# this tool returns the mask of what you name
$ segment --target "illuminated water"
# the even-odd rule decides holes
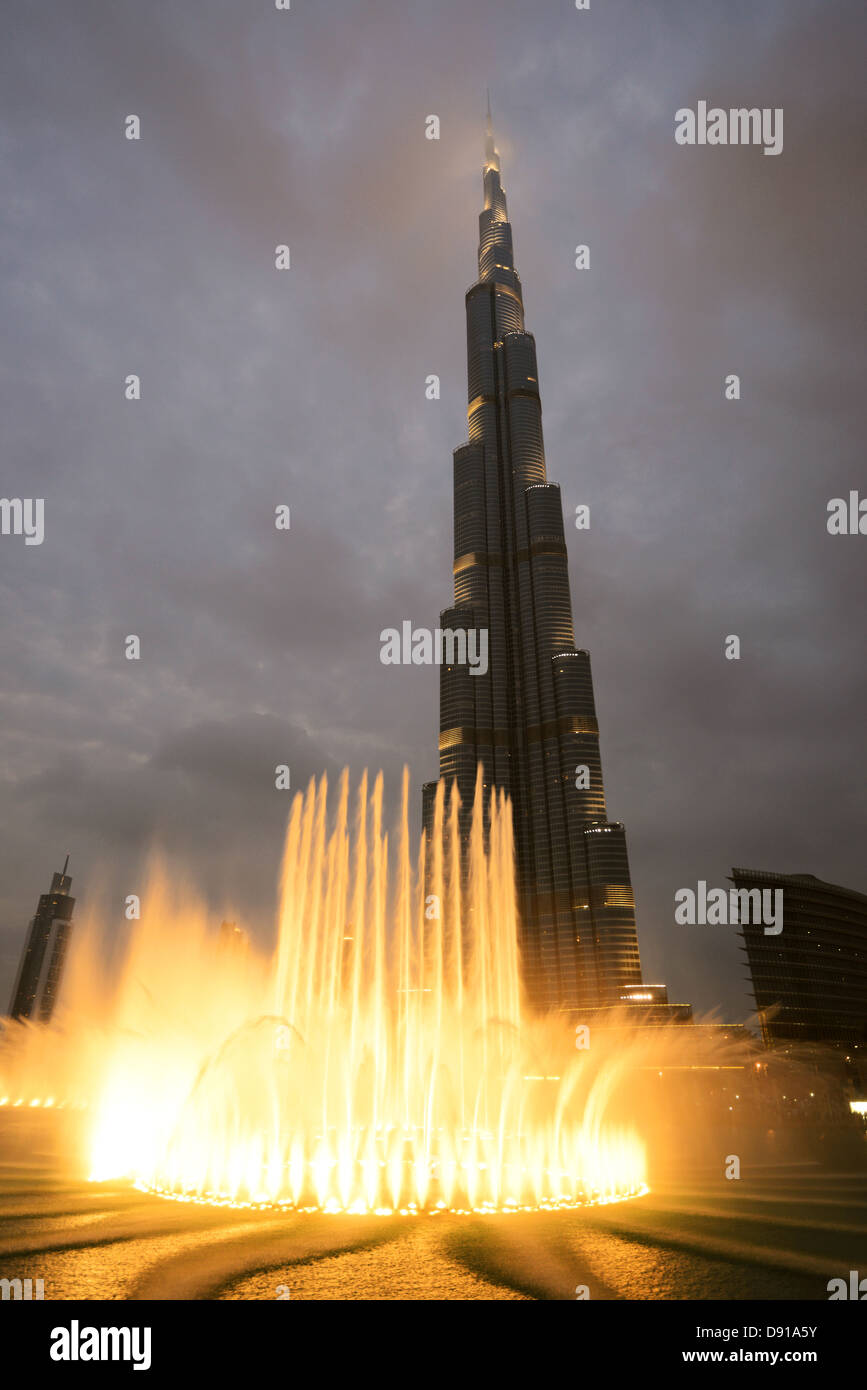
[[[32,1028],[0,1095],[14,1103],[29,1093],[88,1104],[89,1175],[96,1180],[128,1178],[141,1186],[189,1200],[279,1204],[329,1212],[432,1212],[552,1207],[614,1199],[643,1190],[645,1175],[644,1145],[623,1111],[622,1062],[616,1053],[578,1053],[567,1025],[531,1018],[521,1005],[510,813],[505,798],[491,795],[486,844],[481,780],[476,787],[466,892],[460,893],[457,804],[437,800],[431,863],[409,846],[407,773],[396,837],[383,826],[383,778],[370,787],[365,774],[352,802],[345,772],[331,808],[325,778],[293,802],[285,843],[276,949],[267,957],[234,936],[217,940],[201,908],[179,903],[168,881],[157,874],[146,895],[108,1019],[97,1034],[85,1010],[67,1009],[62,1049],[50,1030]]]

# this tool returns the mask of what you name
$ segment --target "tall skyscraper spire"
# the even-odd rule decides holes
[[[486,628],[489,635],[489,668],[482,676],[459,664],[441,666],[440,780],[457,786],[461,800],[461,832],[467,835],[478,767],[485,787],[503,789],[512,801],[524,977],[531,999],[540,1007],[559,1008],[616,1003],[642,980],[624,827],[607,819],[589,655],[575,645],[560,487],[547,481],[535,341],[525,330],[521,281],[514,267],[512,235],[488,100],[483,178],[484,206],[479,216],[478,280],[466,294],[468,383],[468,440],[454,454],[454,606],[440,615],[443,629]],[[430,834],[437,782],[424,787],[424,820]]]

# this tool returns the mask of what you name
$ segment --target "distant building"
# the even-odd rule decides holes
[[[669,1004],[667,988],[664,984],[640,984],[625,987],[621,992],[618,999],[609,1004],[592,1007],[568,1008],[564,1010],[576,1024],[580,1023],[593,1024],[599,1027],[654,1027],[673,1024],[693,1024],[693,1010],[689,1003]]]
[[[619,999],[619,1008],[627,1011],[627,1016],[648,1025],[656,1024],[689,1023],[693,1022],[693,1010],[690,1004],[669,1004],[667,988],[664,984],[642,984],[625,988]]]
[[[60,986],[70,934],[75,900],[69,896],[72,879],[66,874],[69,860],[68,854],[63,871],[53,875],[50,893],[40,895],[37,911],[30,924],[10,1007],[10,1016],[15,1019],[37,1019],[41,1022],[48,1022],[52,1016]]]
[[[788,875],[733,867],[731,879],[739,890],[783,890],[783,930],[777,935],[766,934],[762,923],[744,923],[741,932],[750,970],[756,1006],[766,1044],[819,1043],[854,1050],[867,1047],[867,895],[828,883],[810,874]]]

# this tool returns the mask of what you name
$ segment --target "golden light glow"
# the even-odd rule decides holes
[[[96,1180],[126,1178],[151,1191],[189,1201],[357,1213],[506,1211],[615,1200],[645,1190],[645,1153],[622,1098],[623,1064],[615,1056],[578,1053],[568,1024],[527,1016],[520,992],[511,813],[505,798],[476,787],[466,882],[462,893],[457,797],[446,807],[440,783],[430,849],[410,853],[408,774],[404,775],[401,813],[394,845],[383,827],[383,783],[362,778],[353,813],[345,772],[330,816],[325,778],[293,801],[284,851],[276,945],[272,956],[216,939],[201,908],[181,903],[165,877],[156,876],[146,892],[114,1003],[110,1046],[104,1049],[91,1109],[90,1176]]]

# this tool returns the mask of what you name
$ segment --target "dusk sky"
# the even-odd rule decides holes
[[[865,7],[854,0],[593,0],[587,13],[562,0],[296,0],[282,13],[268,0],[47,0],[2,6],[0,302],[3,496],[45,498],[45,542],[0,535],[0,1010],[5,1010],[27,923],[69,850],[77,919],[124,933],[123,897],[141,890],[144,861],[156,842],[213,907],[268,942],[290,793],[274,790],[274,766],[290,765],[293,790],[321,771],[383,769],[393,798],[408,763],[418,830],[421,784],[437,776],[438,671],[380,663],[380,631],[406,621],[431,628],[452,599],[452,450],[466,439],[465,290],[475,280],[486,86],[490,91],[529,330],[536,335],[549,478],[562,486],[577,644],[591,652],[610,817],[626,822],[645,979],[668,983],[670,999],[743,1021],[752,1007],[734,928],[675,926],[673,893],[700,880],[723,887],[733,865],[812,874],[865,893],[865,537],[827,534],[828,499],[867,491],[865,467]],[[678,146],[674,112],[699,103],[784,109],[784,149]],[[141,376],[142,400],[124,400],[127,374]],[[291,246],[291,271],[274,269],[274,247]],[[724,400],[727,374],[741,376],[741,400]],[[141,636],[141,661],[125,660],[126,635]],[[589,532],[570,525],[580,503],[591,507]],[[741,637],[741,661],[724,659],[727,635]],[[291,506],[291,530],[274,529],[277,505]],[[128,114],[141,117],[141,140],[124,139]],[[590,270],[574,269],[577,244],[590,245]],[[424,138],[428,115],[440,116],[440,141]],[[424,379],[436,373],[443,395],[427,401]]]

